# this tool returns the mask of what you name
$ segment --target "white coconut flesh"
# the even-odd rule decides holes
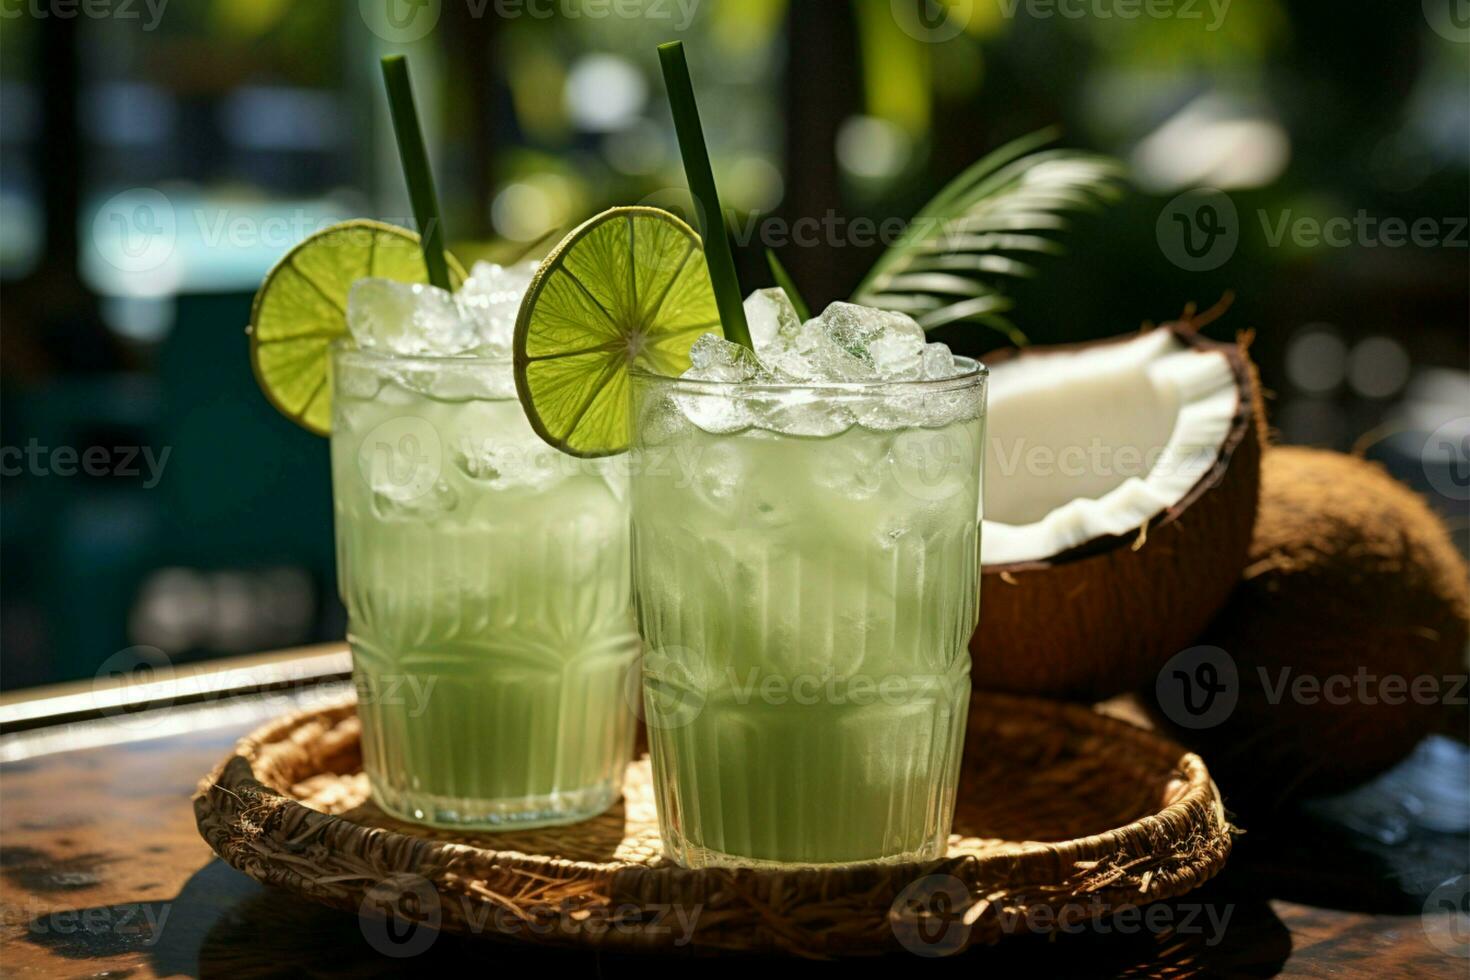
[[[1101,537],[1137,533],[1147,521],[1181,502],[1217,462],[1237,417],[1241,395],[1230,360],[1222,350],[1192,348],[1166,329],[1157,329],[1126,341],[1020,355],[991,369],[981,559],[986,566],[1042,561]]]

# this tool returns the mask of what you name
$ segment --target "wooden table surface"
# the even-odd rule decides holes
[[[196,832],[190,799],[198,779],[228,752],[235,739],[264,719],[331,690],[303,682],[263,694],[178,698],[179,690],[204,691],[202,684],[174,688],[171,706],[148,712],[46,727],[13,696],[0,706],[13,729],[0,743],[0,817],[0,969],[8,977],[134,977],[379,976],[470,968],[556,970],[587,976],[630,976],[682,965],[710,975],[747,975],[768,965],[748,959],[651,961],[613,954],[534,949],[440,935],[414,959],[395,959],[375,951],[357,918],[258,884],[214,858]],[[1464,909],[1424,912],[1433,884],[1467,872],[1470,844],[1464,833],[1389,833],[1365,817],[1356,832],[1343,828],[1340,814],[1333,818],[1294,816],[1277,827],[1253,826],[1240,842],[1227,870],[1206,888],[1173,902],[1170,922],[1199,922],[1199,928],[1166,931],[1099,929],[1057,937],[1021,936],[953,958],[925,960],[906,955],[863,964],[816,963],[799,967],[810,976],[849,976],[878,969],[950,976],[1136,977],[1253,976],[1466,978]]]

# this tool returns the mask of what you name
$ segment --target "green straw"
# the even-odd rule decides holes
[[[442,221],[419,119],[415,108],[407,64],[402,54],[382,57],[381,63],[397,144],[418,231],[430,284],[449,291],[451,286],[444,248]]]
[[[704,253],[725,335],[728,340],[753,349],[743,306],[742,296],[713,176],[682,42],[672,41],[657,46],[688,184],[698,212],[697,218],[704,241]]]

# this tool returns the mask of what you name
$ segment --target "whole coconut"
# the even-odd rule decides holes
[[[1470,574],[1442,524],[1425,502],[1374,464],[1336,452],[1280,446],[1267,451],[1262,462],[1261,501],[1247,568],[1229,601],[1198,642],[1223,649],[1233,659],[1239,678],[1239,700],[1225,721],[1197,731],[1170,726],[1174,735],[1202,753],[1231,805],[1268,809],[1293,797],[1338,792],[1366,780],[1399,762],[1441,719],[1447,699],[1464,698],[1464,659],[1470,620]]]

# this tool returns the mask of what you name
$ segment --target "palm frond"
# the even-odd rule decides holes
[[[1036,269],[1024,258],[1058,254],[1063,248],[1053,235],[1066,229],[1069,215],[1098,210],[1121,195],[1125,168],[1117,161],[1100,155],[1064,149],[1042,150],[1057,135],[1050,129],[1011,142],[978,161],[950,182],[920,210],[902,236],[876,261],[851,298],[855,303],[909,313],[927,330],[961,321],[980,323],[1004,333],[1013,341],[1024,338],[1002,314],[1011,307],[1003,286],[1007,280],[1034,275]]]
[[[801,321],[807,321],[811,316],[808,305],[774,250],[767,248],[765,252],[770,270],[777,284],[785,293]]]

